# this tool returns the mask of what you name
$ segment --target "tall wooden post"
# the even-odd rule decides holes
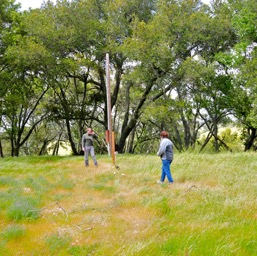
[[[108,153],[111,157],[112,155],[113,164],[114,162],[115,157],[114,153],[115,149],[115,145],[113,142],[114,138],[112,128],[112,116],[111,111],[112,113],[111,106],[111,102],[110,83],[110,76],[109,57],[109,53],[107,53],[106,56],[106,85],[107,103],[107,107],[108,125],[108,134],[107,132],[108,140]]]

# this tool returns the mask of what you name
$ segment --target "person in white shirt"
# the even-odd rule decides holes
[[[173,144],[169,138],[169,135],[167,131],[162,131],[160,134],[161,141],[160,144],[157,154],[161,158],[162,162],[162,171],[160,181],[159,179],[158,183],[163,183],[165,179],[166,176],[170,184],[173,183],[173,180],[170,169],[170,166],[173,160]]]

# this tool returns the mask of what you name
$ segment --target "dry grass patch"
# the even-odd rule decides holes
[[[92,164],[88,168],[84,166],[83,157],[70,157],[16,158],[7,161],[3,160],[0,169],[0,200],[1,204],[0,211],[2,235],[0,237],[0,255],[52,255],[122,255],[126,256],[147,255],[257,255],[255,236],[257,225],[257,204],[255,199],[257,190],[256,182],[252,182],[256,177],[257,165],[252,155],[235,155],[231,154],[211,155],[203,155],[177,154],[171,169],[175,182],[171,187],[166,183],[161,185],[156,183],[160,176],[161,161],[155,156],[148,156],[136,155],[132,156],[118,155],[117,160],[118,169],[111,163],[111,159],[106,156],[98,156],[99,165],[96,169]],[[23,209],[25,213],[20,220],[7,218],[7,214],[16,199],[27,203]],[[27,218],[27,212],[32,210],[38,213],[38,218],[32,219]]]

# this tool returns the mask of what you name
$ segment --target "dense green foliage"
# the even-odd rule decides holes
[[[217,152],[224,149],[231,151],[256,149],[257,124],[256,91],[256,78],[257,4],[255,0],[229,1],[213,0],[210,5],[205,5],[199,0],[121,0],[109,1],[87,0],[61,0],[54,4],[49,0],[39,9],[21,12],[12,0],[3,0],[0,5],[0,156],[8,155],[15,156],[22,154],[49,154],[49,146],[53,148],[53,154],[57,154],[61,143],[68,144],[73,155],[82,154],[80,142],[85,127],[92,126],[99,135],[98,152],[106,151],[104,138],[108,125],[106,83],[106,54],[110,53],[111,93],[111,103],[117,151],[135,153],[152,152],[160,130],[164,129],[169,132],[177,150],[213,150]],[[220,127],[238,127],[238,136],[234,136],[233,147],[230,146],[231,136],[227,141],[222,137]]]

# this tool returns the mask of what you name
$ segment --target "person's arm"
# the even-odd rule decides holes
[[[170,142],[170,141],[164,138],[161,142],[160,145],[159,152],[158,150],[158,155],[162,157],[165,153],[166,155],[167,146],[169,146]]]
[[[161,157],[165,152],[166,148],[163,142],[164,141],[161,141],[158,152],[157,151],[157,155]]]
[[[82,149],[84,152],[84,138],[85,134],[84,136],[83,134],[81,142]]]

